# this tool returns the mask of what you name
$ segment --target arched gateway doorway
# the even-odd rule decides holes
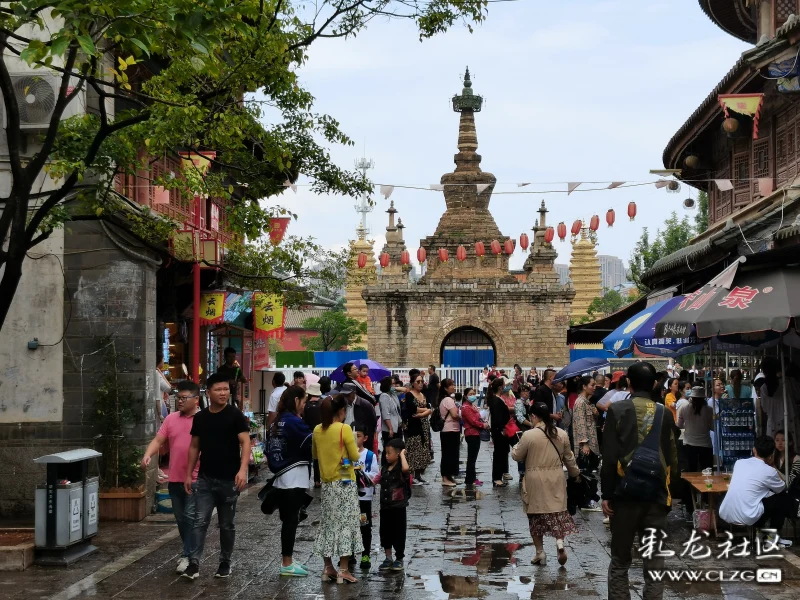
[[[451,368],[468,367],[482,367],[495,364],[496,351],[495,342],[482,330],[468,325],[454,330],[443,339],[440,351],[440,364]]]

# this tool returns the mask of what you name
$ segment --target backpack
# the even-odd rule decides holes
[[[431,414],[429,419],[431,428],[434,432],[441,432],[443,429],[446,420],[442,417],[440,407],[436,407]]]
[[[665,483],[664,470],[661,459],[660,444],[660,437],[665,408],[662,404],[656,404],[656,410],[651,428],[642,443],[635,449],[625,471],[624,475],[617,487],[616,494],[628,499],[643,500],[654,500],[662,489]]]

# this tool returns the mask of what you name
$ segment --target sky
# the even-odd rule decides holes
[[[598,253],[618,256],[627,262],[644,226],[654,232],[673,211],[695,216],[681,207],[684,199],[698,194],[686,185],[677,195],[651,185],[593,192],[537,193],[548,190],[566,190],[567,181],[654,181],[648,170],[662,168],[662,152],[668,141],[749,46],[723,32],[705,16],[696,0],[562,0],[555,2],[522,0],[490,3],[487,20],[471,33],[461,26],[421,43],[412,22],[377,20],[354,40],[319,40],[309,49],[310,61],[297,73],[301,82],[316,97],[315,110],[332,115],[356,144],[328,148],[338,165],[349,168],[364,154],[376,164],[367,175],[377,184],[429,187],[453,169],[459,120],[449,100],[461,91],[464,68],[469,67],[475,92],[484,97],[483,110],[475,116],[482,170],[493,173],[498,181],[489,207],[503,235],[517,239],[533,227],[542,198],[547,203],[549,225],[599,216]],[[289,190],[267,203],[284,205],[299,216],[288,229],[293,235],[312,236],[325,248],[340,249],[353,239],[359,219],[353,198],[314,195],[301,177],[296,194]],[[391,196],[403,222],[406,245],[414,257],[421,239],[433,233],[446,205],[441,191],[395,189]],[[384,243],[388,203],[376,190],[374,211],[368,218],[377,256]],[[556,240],[557,263],[569,263],[571,244]],[[605,226],[605,212],[613,207],[618,217],[612,230]],[[637,202],[637,218],[631,223],[626,214],[628,202]],[[511,268],[521,268],[526,256],[518,250],[511,261]],[[498,194],[498,192],[534,191],[527,194]]]

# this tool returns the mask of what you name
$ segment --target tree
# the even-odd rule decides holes
[[[708,229],[709,219],[709,200],[707,192],[701,190],[698,195],[697,212],[694,218],[695,222],[695,233],[698,235],[704,232]]]
[[[198,0],[17,0],[0,6],[0,85],[7,124],[5,135],[11,181],[8,194],[0,198],[0,324],[2,328],[20,279],[27,252],[71,218],[119,219],[142,237],[152,236],[162,243],[171,236],[174,225],[133,209],[114,192],[115,175],[147,178],[152,184],[179,191],[187,203],[197,194],[233,201],[227,220],[241,239],[258,239],[281,209],[263,210],[257,200],[283,192],[285,180],[294,181],[300,172],[310,178],[315,192],[356,196],[370,187],[358,173],[345,171],[333,164],[325,144],[352,144],[332,117],[313,112],[313,96],[298,84],[297,72],[307,60],[309,47],[320,39],[354,37],[376,16],[414,20],[422,40],[444,31],[457,22],[481,22],[486,16],[486,0],[434,0],[422,3],[385,0],[322,0],[311,6],[298,0],[240,0],[233,2]],[[19,125],[24,106],[17,99],[11,74],[24,63],[44,75],[58,78],[53,111],[40,139],[34,140]],[[207,176],[191,170],[177,177],[145,175],[153,157],[177,156],[178,151],[215,150]],[[266,273],[259,271],[244,273],[278,290],[317,249],[296,241],[304,250]],[[70,103],[80,103],[83,93],[93,98],[91,111],[62,120]],[[240,263],[247,263],[246,248],[238,249]]]
[[[318,351],[335,351],[345,349],[355,349],[362,341],[362,337],[367,331],[367,324],[347,316],[340,304],[336,309],[324,312],[321,316],[309,318],[303,321],[302,325],[304,329],[316,331],[318,335],[314,337],[302,337],[301,342],[305,350]]]
[[[618,291],[612,289],[607,291],[602,297],[598,297],[593,300],[587,310],[587,314],[597,317],[604,317],[618,311],[628,303]]]
[[[648,229],[645,227],[640,238],[637,242],[631,256],[630,264],[631,276],[640,291],[645,292],[649,289],[642,281],[642,275],[650,269],[660,259],[688,245],[694,234],[694,230],[687,216],[682,219],[678,219],[677,213],[673,211],[671,215],[665,222],[664,232],[657,230],[654,241],[650,242]]]

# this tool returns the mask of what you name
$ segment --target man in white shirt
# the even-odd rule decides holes
[[[769,522],[770,528],[780,532],[791,505],[791,499],[785,491],[786,485],[773,465],[775,446],[773,439],[767,435],[756,438],[752,458],[738,460],[735,464],[728,491],[719,509],[720,517],[728,523],[751,526],[756,525],[761,529]]]
[[[266,430],[269,431],[273,422],[274,422],[277,417],[277,410],[281,395],[287,388],[285,375],[281,372],[276,372],[273,377],[272,384],[274,389],[270,396],[267,409],[268,413],[266,426]]]

